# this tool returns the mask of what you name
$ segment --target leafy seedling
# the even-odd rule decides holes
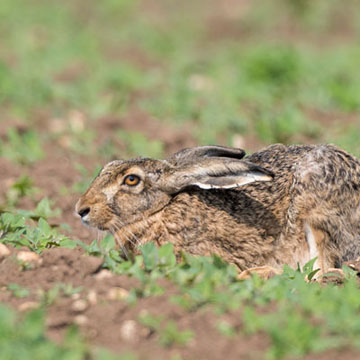
[[[48,224],[47,221],[41,218],[34,224],[33,222],[27,223],[28,218],[21,214],[3,213],[0,217],[0,238],[1,242],[17,247],[25,246],[32,251],[39,252],[47,248],[62,246],[63,247],[73,248],[76,246],[76,242],[59,233]]]
[[[29,290],[17,284],[13,283],[9,284],[8,285],[7,287],[14,297],[21,298],[28,297],[30,293]]]
[[[23,197],[29,196],[33,194],[39,190],[34,187],[32,179],[26,175],[21,175],[11,186],[7,191],[5,195],[6,199],[6,202],[4,206],[5,209],[10,209],[14,208]]]
[[[7,141],[0,141],[0,155],[5,157],[22,165],[28,165],[37,161],[44,157],[44,152],[43,152],[40,139],[36,132],[31,130],[21,133],[17,130],[13,128],[9,128],[7,135]]]
[[[163,316],[157,316],[148,313],[139,315],[139,321],[151,331],[151,333],[157,333],[159,337],[160,344],[166,347],[170,347],[173,345],[187,345],[191,339],[193,339],[194,335],[192,331],[186,330],[183,331],[179,330],[175,322],[171,320],[166,322]]]
[[[173,321],[169,321],[165,326],[160,332],[159,334],[159,338],[160,344],[161,344],[167,347],[170,347],[174,345],[179,345],[184,346],[188,344],[194,337],[194,333],[192,331],[188,330],[182,330],[184,331],[179,330],[177,324]]]
[[[225,321],[219,321],[217,325],[217,329],[220,333],[221,334],[227,337],[232,337],[236,335],[236,331],[234,327],[227,322]]]
[[[70,328],[67,332],[64,343],[60,344],[50,341],[45,334],[45,315],[43,309],[37,309],[20,316],[11,309],[0,304],[0,359],[5,360],[40,359],[53,359],[62,360],[77,359],[77,360],[89,358],[89,349],[80,336],[75,328]]]

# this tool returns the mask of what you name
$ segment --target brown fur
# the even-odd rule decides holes
[[[243,150],[220,147],[202,147],[184,150],[165,160],[141,159],[112,162],[105,167],[77,203],[77,211],[90,210],[83,218],[85,223],[114,233],[123,249],[132,248],[150,241],[160,245],[167,242],[173,243],[176,252],[186,251],[192,254],[203,255],[217,254],[226,260],[237,265],[242,270],[266,265],[281,268],[284,263],[294,267],[305,264],[315,253],[322,272],[331,267],[340,266],[343,262],[360,256],[360,164],[358,160],[344,151],[332,145],[308,146],[286,146],[277,144],[268,147],[243,159]],[[124,178],[130,174],[138,175],[141,180],[138,186],[130,187],[123,184]]]

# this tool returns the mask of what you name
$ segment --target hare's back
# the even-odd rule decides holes
[[[323,208],[331,209],[336,213],[340,208],[347,209],[348,215],[353,214],[353,209],[359,207],[360,199],[360,164],[359,160],[345,151],[333,145],[297,145],[287,146],[275,144],[251,155],[246,159],[267,168],[275,174],[274,180],[267,190],[274,195],[279,192],[288,199],[289,203],[299,207],[297,211],[309,209],[319,208],[321,203]]]

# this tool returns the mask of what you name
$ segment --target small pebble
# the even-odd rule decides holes
[[[71,295],[71,299],[76,300],[80,299],[81,295],[80,293],[75,293]]]
[[[87,324],[88,322],[88,317],[87,317],[84,315],[81,314],[74,317],[74,322],[76,325],[83,326]]]
[[[133,320],[125,320],[120,327],[120,335],[124,340],[129,341],[134,339],[137,332],[137,327],[138,327],[137,323]]]
[[[22,312],[23,311],[33,310],[38,308],[39,307],[39,303],[33,301],[29,301],[21,304],[18,309]]]
[[[10,256],[10,251],[4,244],[0,243],[0,260],[8,256],[9,254]]]
[[[126,299],[129,295],[129,293],[126,289],[118,287],[114,287],[110,289],[109,290],[107,294],[107,299],[112,300],[122,300]]]
[[[88,293],[87,300],[88,298],[88,300],[91,305],[96,305],[97,303],[97,294],[95,290],[90,290]]]
[[[81,299],[74,301],[71,307],[72,310],[76,312],[81,312],[85,311],[88,307],[88,305],[87,301],[83,300],[84,299]]]
[[[94,276],[96,280],[102,280],[104,279],[113,277],[113,274],[108,270],[106,269],[104,269],[102,270]]]
[[[42,259],[40,257],[37,253],[32,252],[28,251],[20,251],[17,255],[17,259],[26,263],[35,264],[40,264]]]

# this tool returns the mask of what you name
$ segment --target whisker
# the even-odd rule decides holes
[[[103,239],[105,234],[104,233],[104,232],[98,229],[96,229],[97,231],[97,241],[98,243]]]
[[[119,226],[119,222],[116,224],[114,224],[115,228],[119,231],[120,230],[125,230],[128,234],[128,235],[124,233],[123,234],[126,238],[127,242],[131,244],[131,246],[130,250],[137,248],[137,244],[135,240],[134,242],[129,236],[135,237],[137,239],[135,235],[132,232],[125,228],[120,225]],[[133,251],[130,251],[130,253],[128,253],[128,259],[132,261],[133,263],[135,259]],[[120,243],[121,248],[125,247],[125,251],[127,251],[127,248],[121,242],[118,233],[116,233],[116,237]]]
[[[115,232],[116,228],[112,228],[114,229],[110,229],[110,231],[114,237],[116,242],[120,247],[126,258],[128,260],[130,259],[129,256],[128,252],[124,244],[122,244],[121,240],[118,235],[116,231]]]
[[[121,220],[116,219],[117,221],[115,224],[117,230],[122,230],[127,232],[131,237],[135,239],[135,241],[127,237],[128,241],[135,247],[137,247],[140,242],[140,241],[137,236],[123,225],[120,221]]]

